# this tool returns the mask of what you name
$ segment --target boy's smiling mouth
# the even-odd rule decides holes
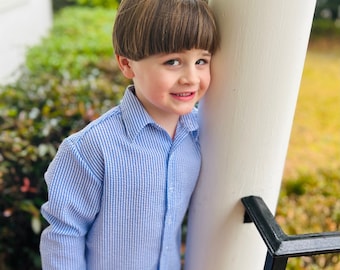
[[[172,93],[172,95],[179,97],[188,97],[194,95],[195,92],[185,92],[183,93]]]
[[[194,91],[190,92],[186,92],[176,93],[171,93],[171,96],[176,100],[185,102],[192,101],[196,96],[196,92]]]

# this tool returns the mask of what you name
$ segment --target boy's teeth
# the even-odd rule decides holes
[[[182,97],[188,96],[192,93],[180,93],[175,95]]]

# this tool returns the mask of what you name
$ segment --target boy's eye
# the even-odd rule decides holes
[[[196,61],[196,64],[199,65],[203,65],[208,63],[208,61],[204,59],[200,59]]]
[[[165,62],[166,65],[174,66],[179,65],[180,62],[178,61],[180,60],[172,59]]]

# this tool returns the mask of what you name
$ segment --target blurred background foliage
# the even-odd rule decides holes
[[[96,7],[100,7],[112,9],[117,9],[121,0],[52,0],[53,10],[56,12],[61,9],[68,6],[72,6],[76,5],[79,6]]]
[[[339,8],[340,4],[340,0],[317,0],[316,4],[315,17],[315,18],[320,19],[324,19],[335,20],[340,18],[340,10]]]
[[[55,11],[54,24],[49,36],[38,45],[28,49],[26,63],[20,70],[20,76],[16,82],[0,87],[0,265],[1,270],[23,269],[34,270],[41,269],[39,250],[40,232],[46,225],[38,210],[47,197],[43,174],[63,138],[80,129],[104,112],[119,103],[125,86],[129,83],[120,73],[114,60],[111,42],[111,33],[115,10],[120,1],[98,0],[53,0],[53,6]],[[340,71],[340,39],[339,12],[340,0],[319,0],[317,5],[296,112],[276,216],[278,221],[288,234],[328,231],[340,230],[340,147],[339,129],[340,121]],[[293,270],[340,269],[339,255],[294,259],[289,261],[288,269]]]

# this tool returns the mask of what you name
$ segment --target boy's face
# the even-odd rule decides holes
[[[121,56],[117,56],[120,67],[124,75],[133,80],[137,97],[154,120],[169,119],[176,119],[180,116],[191,112],[197,101],[205,94],[210,82],[210,68],[211,54],[207,51],[199,49],[191,49],[180,53],[162,54],[154,55],[138,61],[134,61]]]

